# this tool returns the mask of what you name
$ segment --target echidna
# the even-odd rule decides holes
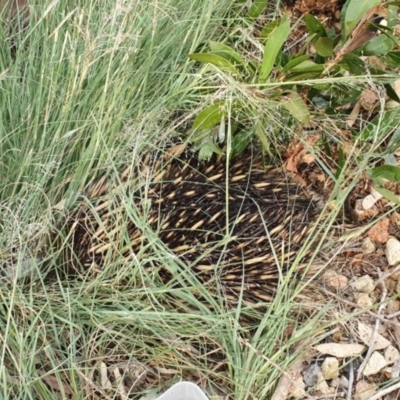
[[[146,227],[156,234],[171,252],[193,269],[199,279],[208,287],[219,285],[224,288],[224,295],[229,302],[235,302],[241,293],[247,303],[271,300],[282,276],[292,264],[321,210],[319,202],[313,199],[301,185],[293,181],[284,170],[265,165],[261,152],[250,149],[231,160],[227,161],[221,157],[214,157],[211,161],[201,162],[187,151],[178,157],[161,157],[155,166],[150,166],[149,156],[142,164],[143,168],[133,171],[129,169],[120,175],[119,185],[111,186],[108,178],[101,179],[92,185],[86,196],[91,202],[83,201],[78,211],[71,217],[68,229],[73,251],[81,265],[102,267],[112,257],[122,257],[126,263],[147,243],[143,232],[132,219],[126,218],[126,209],[133,207],[146,223]],[[121,223],[125,224],[124,231],[129,233],[129,244],[121,231]],[[137,176],[133,185],[130,176]],[[131,200],[131,204],[126,204],[127,197]],[[151,171],[151,179],[146,171]]]

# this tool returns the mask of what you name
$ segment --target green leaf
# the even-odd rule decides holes
[[[291,92],[289,96],[287,96],[287,101],[282,101],[282,106],[287,109],[292,116],[302,124],[306,124],[310,123],[310,115],[309,110],[306,104],[297,92]]]
[[[270,141],[266,134],[266,131],[265,126],[262,120],[258,118],[255,121],[254,129],[257,137],[259,140],[262,146],[263,152],[270,153],[270,148],[271,146]]]
[[[319,20],[317,18],[310,14],[306,14],[304,17],[305,22],[307,29],[310,34],[316,34],[317,39],[321,36],[327,36],[326,30]]]
[[[390,51],[385,58],[385,62],[394,67],[400,67],[400,51]]]
[[[373,7],[380,3],[381,0],[348,0],[345,6],[342,10],[342,36],[343,40],[347,39],[357,25],[368,11]]]
[[[378,55],[382,55],[386,54],[392,50],[394,49],[395,43],[391,38],[384,34],[381,34],[373,39],[363,47],[363,55],[368,56]]]
[[[232,141],[232,156],[235,156],[241,153],[248,145],[251,141],[252,139],[252,135],[247,132],[242,130],[233,136]]]
[[[282,72],[284,72],[288,71],[302,63],[309,60],[310,56],[307,54],[292,58],[284,67],[282,70]]]
[[[248,17],[255,19],[259,17],[266,7],[268,3],[268,0],[254,0],[253,3],[249,9],[248,13]]]
[[[395,194],[388,190],[384,188],[379,186],[375,186],[375,190],[381,194],[387,199],[395,204],[399,205],[400,204],[400,200]]]
[[[212,139],[210,139],[201,144],[201,146],[199,152],[199,160],[210,160],[214,153],[219,154],[221,154],[221,149],[216,145]]]
[[[398,128],[399,124],[399,113],[397,109],[393,110],[386,110],[382,112],[378,115],[361,131],[360,136],[361,139],[367,141],[375,139],[378,128],[380,137],[384,137]]]
[[[245,67],[245,63],[241,56],[235,51],[230,47],[222,43],[221,43],[214,41],[210,41],[209,43],[212,54],[215,54],[220,56],[228,61],[233,64],[237,64]]]
[[[392,154],[400,148],[400,128],[397,128],[391,136],[389,142],[386,147],[386,154]]]
[[[215,103],[208,107],[202,110],[196,117],[193,123],[193,129],[208,129],[212,128],[221,122],[221,119],[225,117],[226,113],[226,101],[221,101]]]
[[[333,54],[333,42],[334,42],[332,38],[325,37],[321,37],[316,41],[315,46],[315,48],[318,54],[319,55],[325,58],[331,57]]]
[[[334,177],[336,178],[337,180],[340,176],[345,166],[346,162],[346,158],[343,150],[342,147],[339,147],[338,167]]]
[[[282,46],[286,40],[290,32],[290,24],[289,20],[286,20],[272,32],[264,48],[264,53],[260,73],[259,79],[259,83],[266,82],[272,70],[278,54]]]
[[[386,90],[386,92],[389,98],[397,102],[398,103],[400,103],[400,99],[394,88],[393,88],[391,84],[385,84],[384,86]]]
[[[372,169],[370,173],[371,179],[384,179],[388,180],[392,182],[400,182],[400,167],[395,166],[391,165],[383,165]]]
[[[204,63],[209,63],[213,65],[214,65],[222,70],[225,70],[230,72],[234,75],[239,75],[239,74],[236,68],[227,60],[219,55],[207,53],[194,53],[187,55],[190,59]]]
[[[319,70],[321,66],[322,65],[317,64],[312,61],[308,60],[306,60],[294,66],[291,70],[294,71],[304,71],[302,70],[318,67]]]
[[[343,60],[346,64],[348,70],[355,75],[363,75],[365,72],[365,66],[364,62],[360,59],[360,57],[352,53],[348,53],[350,54],[346,54],[343,56]]]
[[[267,39],[268,39],[271,34],[277,27],[281,25],[282,21],[280,18],[274,20],[268,24],[261,30],[260,37],[262,40]]]
[[[301,63],[293,68],[290,73],[285,79],[289,81],[299,80],[312,79],[317,78],[323,71],[325,67],[321,64],[316,64],[310,61],[306,61]]]

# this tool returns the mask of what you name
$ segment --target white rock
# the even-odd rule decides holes
[[[376,247],[372,239],[368,237],[367,237],[362,241],[362,245],[361,246],[365,254],[370,254],[375,252],[376,248]]]
[[[331,394],[335,392],[335,388],[329,386],[325,380],[322,374],[322,372],[321,371],[318,375],[318,382],[315,388],[315,391],[324,394]]]
[[[341,389],[348,389],[349,386],[349,382],[346,376],[342,375],[340,378],[340,382],[338,388]]]
[[[357,382],[354,396],[354,400],[369,400],[373,395],[377,393],[378,388],[377,385],[376,385],[362,380],[358,382]]]
[[[387,347],[384,353],[384,356],[388,365],[394,364],[394,363],[399,361],[400,359],[400,351],[393,346],[391,345]]]
[[[368,210],[372,208],[378,200],[379,200],[383,197],[382,194],[381,194],[375,190],[372,190],[371,194],[367,195],[362,201],[362,207],[364,210]]]
[[[372,354],[365,367],[363,373],[364,376],[370,376],[376,374],[384,368],[385,368],[387,364],[385,359],[383,355],[376,351],[375,350]]]
[[[396,239],[392,237],[390,237],[386,245],[386,255],[389,266],[393,266],[399,264],[400,262],[400,242]]]
[[[400,303],[398,300],[394,300],[392,299],[388,302],[387,307],[387,314],[389,315],[397,312],[400,311]]]
[[[339,361],[334,357],[327,357],[323,362],[321,368],[322,374],[325,380],[330,380],[339,376]]]
[[[305,392],[306,386],[301,376],[299,376],[293,381],[289,391],[289,397],[292,398],[302,398],[305,396]]]
[[[369,307],[373,305],[373,301],[368,294],[364,293],[357,292],[355,293],[356,303],[357,305],[363,308]]]
[[[333,378],[330,383],[330,386],[336,388],[338,388],[340,384],[340,378],[338,377],[334,378]]]
[[[371,293],[375,288],[375,283],[373,279],[368,275],[365,275],[355,280],[351,285],[353,289],[359,292],[366,293]]]

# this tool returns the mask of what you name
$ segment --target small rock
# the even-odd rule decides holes
[[[384,356],[388,365],[394,364],[396,362],[400,361],[400,352],[393,346],[391,345],[387,347],[384,353]]]
[[[339,376],[339,361],[334,357],[327,357],[323,362],[321,368],[322,374],[325,380],[330,380]]]
[[[369,400],[373,395],[377,393],[378,387],[374,384],[370,383],[366,381],[360,381],[358,382],[357,382],[354,396],[354,400]]]
[[[395,268],[392,273],[391,271],[390,278],[390,279],[397,280],[400,278],[400,270],[395,271]],[[400,224],[400,220],[398,224],[397,223],[398,227]]]
[[[400,279],[398,279],[396,283],[396,285],[395,290],[398,295],[400,292]]]
[[[340,384],[340,378],[338,377],[334,378],[333,378],[330,383],[330,386],[336,388],[338,388]]]
[[[340,380],[338,388],[341,389],[348,389],[349,385],[349,382],[346,376],[342,375],[340,378]]]
[[[373,328],[360,322],[358,322],[358,333],[360,338],[365,344],[369,345],[373,334]],[[378,333],[376,336],[375,341],[373,348],[374,351],[379,350],[385,349],[391,345],[391,342],[384,337],[382,335]]]
[[[382,194],[381,194],[375,190],[371,190],[371,194],[367,195],[362,201],[362,207],[364,210],[368,210],[372,208],[378,200],[379,200],[383,197]]]
[[[318,381],[318,376],[321,372],[321,371],[320,367],[316,364],[311,364],[308,368],[304,370],[303,374],[303,378],[306,385],[306,386],[311,387],[317,385]]]
[[[293,381],[289,391],[289,398],[304,398],[306,386],[301,376],[299,376]]]
[[[375,252],[376,248],[376,247],[372,239],[368,237],[367,237],[362,241],[362,245],[361,246],[365,254],[371,254]]]
[[[370,376],[376,374],[384,368],[387,366],[386,361],[382,354],[376,351],[374,351],[371,356],[367,363],[363,372],[364,377],[365,376]]]
[[[372,306],[373,305],[373,301],[368,294],[356,292],[354,295],[355,295],[356,300],[356,304],[363,308]]]
[[[398,378],[400,375],[400,361],[397,361],[392,367],[392,372],[393,378]]]
[[[386,245],[386,255],[388,262],[389,266],[393,266],[399,264],[400,262],[400,242],[396,239],[392,237],[390,237]]]
[[[387,307],[387,313],[388,315],[393,314],[399,311],[400,311],[400,303],[398,300],[394,300],[392,299],[388,302]]]
[[[365,275],[355,280],[351,285],[353,289],[359,292],[366,293],[371,293],[375,288],[375,283],[373,279],[368,275]]]
[[[318,382],[315,388],[315,391],[322,394],[331,394],[335,392],[335,388],[329,386],[325,380],[322,374],[322,372],[319,372],[318,375]]]
[[[383,372],[384,376],[388,379],[392,379],[394,378],[392,369],[391,367],[388,367],[384,368],[382,372]]]
[[[338,272],[332,271],[326,271],[323,276],[323,279],[327,286],[329,286],[337,290],[341,289],[345,289],[348,285],[348,278],[343,275],[336,273]]]

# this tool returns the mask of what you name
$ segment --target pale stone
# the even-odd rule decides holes
[[[385,349],[384,356],[388,365],[394,364],[396,362],[400,360],[400,354],[399,350],[394,347],[395,346],[390,345]]]
[[[400,242],[396,239],[392,237],[390,237],[386,245],[386,255],[389,266],[393,266],[399,264],[400,262]]]
[[[301,376],[299,376],[293,381],[289,391],[289,397],[292,398],[303,398],[305,395],[306,390],[306,386]]]
[[[338,388],[340,384],[340,378],[338,377],[334,378],[333,378],[330,383],[330,386],[336,388]]]
[[[368,237],[367,237],[362,241],[362,245],[361,246],[365,254],[371,254],[375,252],[376,248],[376,247],[372,239]]]
[[[362,308],[364,308],[369,307],[373,305],[373,301],[368,294],[364,293],[357,293],[359,294],[355,295],[356,300],[356,304]]]
[[[387,364],[385,359],[382,354],[381,355],[378,351],[374,351],[372,354],[365,367],[363,373],[364,376],[370,376],[376,374],[384,368],[385,368]]]
[[[379,200],[383,197],[382,194],[381,194],[375,190],[372,190],[371,194],[367,195],[362,201],[362,207],[364,210],[368,210],[372,208],[378,200]]]
[[[377,393],[378,387],[374,384],[362,380],[358,382],[357,382],[354,396],[354,400],[369,400],[373,395]]]
[[[321,368],[322,373],[325,380],[330,380],[339,376],[339,361],[334,357],[327,357],[323,362]]]
[[[340,380],[338,388],[341,389],[348,389],[349,385],[349,382],[347,377],[343,375],[340,378]]]
[[[351,285],[353,289],[359,292],[366,293],[371,293],[375,288],[375,283],[373,279],[368,275],[365,275],[355,280]]]
[[[388,315],[393,314],[399,311],[400,311],[400,303],[398,300],[394,300],[392,299],[388,302],[387,307],[387,313]]]
[[[318,382],[315,388],[315,391],[320,393],[323,394],[331,394],[335,392],[335,388],[329,386],[323,376],[322,372],[319,372],[318,375]]]

